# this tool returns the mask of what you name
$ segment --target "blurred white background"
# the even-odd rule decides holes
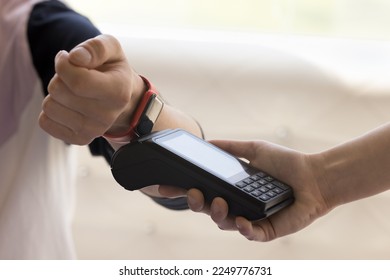
[[[79,1],[71,0],[70,5],[91,19],[105,33],[113,34],[119,38],[133,67],[154,82],[170,103],[187,112],[200,121],[208,138],[264,139],[307,152],[320,151],[359,135],[389,120],[390,96],[389,92],[390,54],[389,32],[385,28],[390,25],[390,2],[382,0],[326,1],[292,0],[246,1],[172,1],[143,0]],[[115,183],[106,162],[100,158],[91,158],[86,147],[76,147],[80,151],[78,186],[78,201],[75,216],[74,231],[79,257],[83,259],[386,259],[390,257],[390,221],[386,218],[390,210],[390,193],[385,193],[340,207],[301,232],[269,243],[252,243],[235,233],[220,231],[207,216],[186,211],[176,212],[164,209],[137,192],[127,192]]]

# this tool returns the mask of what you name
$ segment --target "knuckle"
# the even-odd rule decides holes
[[[40,114],[38,119],[38,123],[41,128],[46,131],[48,126],[49,119],[48,118],[44,112],[40,112],[42,113]]]
[[[51,104],[52,102],[50,97],[49,96],[45,98],[42,103],[42,111],[46,113],[49,112],[50,112]]]
[[[67,91],[66,87],[62,80],[57,76],[51,80],[48,86],[48,93],[49,93],[48,97],[51,98],[59,103],[62,103],[63,98]]]
[[[48,92],[51,94],[57,91],[59,80],[59,78],[57,74],[56,73],[50,81],[47,88]]]
[[[57,55],[55,59],[55,72],[57,73],[61,73],[66,69],[68,65],[68,61],[67,60],[66,55],[64,55],[64,52],[60,51]]]

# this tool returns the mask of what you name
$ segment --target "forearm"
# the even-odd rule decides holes
[[[201,128],[194,118],[183,112],[167,104],[165,104],[163,109],[152,131],[158,131],[171,128],[171,129],[180,128],[192,133],[200,137],[203,137],[203,133]]]
[[[319,177],[322,182],[320,184],[322,193],[330,209],[343,204],[363,198],[371,196],[389,189],[390,185],[390,172],[387,171],[390,166],[390,123],[372,131],[360,137],[335,147],[322,153],[317,155],[321,159],[323,172]]]

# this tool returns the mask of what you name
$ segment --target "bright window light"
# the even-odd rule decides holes
[[[242,31],[308,35],[315,35],[337,37],[345,37],[365,39],[389,39],[390,13],[390,1],[386,0],[247,0],[240,1],[236,0],[142,0],[112,0],[108,1],[98,0],[69,0],[68,2],[71,6],[91,19],[97,24],[116,24],[149,27],[212,29],[234,31]]]

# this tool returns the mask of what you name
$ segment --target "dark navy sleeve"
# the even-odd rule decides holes
[[[29,43],[34,65],[43,83],[44,90],[47,95],[47,86],[54,74],[54,59],[58,51],[63,50],[69,51],[78,44],[86,40],[94,37],[100,34],[99,30],[85,17],[77,13],[61,2],[52,0],[39,3],[34,6],[29,18],[27,32]]]
[[[86,40],[94,37],[100,34],[100,31],[85,17],[77,13],[61,2],[52,0],[41,2],[35,5],[32,10],[28,22],[27,33],[29,44],[34,66],[41,80],[44,92],[48,95],[47,88],[49,83],[55,72],[54,67],[54,59],[59,50],[65,50],[69,51],[78,44]],[[109,162],[113,153],[112,147],[102,138],[96,138],[89,146],[90,150],[93,155],[102,155]]]
[[[64,50],[69,51],[81,42],[99,35],[100,31],[95,27],[89,19],[81,15],[70,8],[63,3],[55,0],[41,2],[35,5],[32,10],[28,22],[27,31],[27,35],[34,66],[41,80],[44,93],[48,94],[47,88],[51,78],[55,75],[54,63],[54,59],[59,50]],[[92,154],[103,156],[109,164],[114,151],[110,144],[102,137],[98,137],[88,146]],[[159,199],[151,198],[158,203],[170,209],[180,210],[188,208],[186,199]]]

